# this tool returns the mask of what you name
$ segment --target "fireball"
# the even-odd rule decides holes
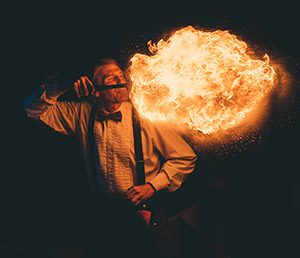
[[[131,94],[131,99],[141,115],[153,121],[163,121],[186,125],[190,128],[208,135],[233,128],[242,123],[250,113],[258,108],[261,102],[272,90],[275,86],[276,76],[275,70],[270,63],[270,57],[266,54],[259,59],[245,42],[227,31],[218,30],[214,31],[205,31],[189,26],[174,32],[169,38],[159,40],[157,44],[149,41],[148,46],[151,54],[147,55],[139,53],[134,54],[130,60],[129,75],[132,83]]]

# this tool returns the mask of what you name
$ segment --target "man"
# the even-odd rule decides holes
[[[117,243],[110,245],[116,248],[122,243],[123,248],[127,248],[130,243],[134,246],[142,247],[144,243],[142,235],[142,231],[137,222],[133,207],[137,207],[162,191],[176,191],[188,175],[195,169],[196,155],[189,146],[175,131],[160,123],[152,123],[145,119],[140,119],[142,148],[145,172],[145,183],[136,186],[134,177],[136,170],[134,135],[132,123],[133,108],[129,98],[128,87],[122,87],[127,81],[120,66],[114,59],[107,58],[102,60],[95,66],[92,81],[86,76],[82,76],[72,85],[59,83],[43,85],[25,100],[25,109],[28,116],[46,124],[62,134],[73,135],[80,144],[83,154],[91,190],[101,196],[101,210],[98,214],[102,221],[106,220],[100,231],[105,232],[108,242],[112,243],[117,239]],[[60,96],[70,90],[75,90],[77,97],[85,99],[84,101],[57,101]],[[108,248],[107,252],[112,257],[113,248]],[[129,253],[134,249],[126,249]],[[92,135],[94,141],[89,141]],[[117,226],[113,226],[117,220]]]

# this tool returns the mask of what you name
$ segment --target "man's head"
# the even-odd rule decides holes
[[[107,58],[100,60],[95,66],[93,76],[93,83],[97,91],[97,88],[97,87],[108,86],[119,84],[123,84],[127,82],[121,67],[117,61],[111,58]],[[126,87],[124,88],[117,88],[106,90],[99,92],[98,90],[95,94],[96,101],[99,101],[104,104],[119,104],[123,102],[128,100],[128,88]]]

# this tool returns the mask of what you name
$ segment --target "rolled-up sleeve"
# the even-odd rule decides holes
[[[190,146],[175,130],[170,127],[166,125],[160,124],[154,124],[151,131],[152,135],[153,144],[157,151],[162,155],[165,160],[158,174],[152,179],[150,181],[157,190],[166,189],[169,191],[174,191],[180,188],[182,184],[186,179],[188,175],[194,171],[196,163],[197,156]]]
[[[54,129],[54,130],[66,135],[74,134],[76,129],[76,119],[78,111],[78,103],[65,101],[61,102],[58,101],[58,97],[65,93],[68,89],[64,86],[57,83],[53,84],[43,85],[39,87],[30,95],[25,99],[24,104],[24,108],[27,116],[31,118],[42,122]]]

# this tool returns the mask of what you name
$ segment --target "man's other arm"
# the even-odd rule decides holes
[[[149,181],[155,188],[158,191],[164,189],[166,189],[171,192],[176,190],[180,188],[183,182],[186,180],[187,176],[193,172],[196,166],[197,156],[192,149],[188,144],[175,130],[171,128],[166,125],[160,124],[153,124],[151,132],[154,146],[163,157],[165,161],[156,177]]]
[[[55,83],[53,84],[46,84],[42,85],[26,98],[24,102],[24,106],[27,116],[38,121],[40,121],[46,124],[55,130],[63,134],[68,135],[73,135],[76,129],[76,118],[78,115],[78,107],[79,103],[71,102],[59,102],[57,98],[70,89],[67,85],[59,83]]]

